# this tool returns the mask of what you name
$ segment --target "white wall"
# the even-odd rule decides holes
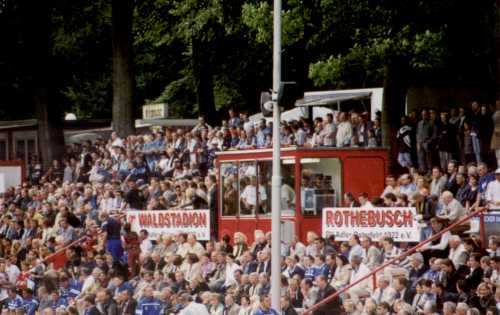
[[[6,189],[12,186],[16,186],[21,184],[22,182],[22,170],[21,166],[1,166],[0,164],[0,193],[4,193]]]

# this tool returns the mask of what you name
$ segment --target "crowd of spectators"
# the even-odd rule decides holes
[[[162,235],[156,239],[150,239],[147,230],[133,231],[128,223],[123,222],[123,213],[131,209],[209,209],[214,213],[217,206],[216,175],[214,168],[215,153],[220,150],[261,148],[270,146],[272,125],[263,120],[255,124],[245,115],[230,111],[228,120],[219,127],[211,128],[201,116],[193,130],[157,129],[144,135],[133,135],[123,138],[114,133],[110,137],[68,146],[66,154],[46,169],[35,159],[30,167],[28,180],[18,187],[10,187],[0,198],[0,299],[3,314],[92,314],[268,315],[279,314],[294,315],[353,283],[381,264],[399,255],[409,245],[395,242],[390,236],[375,240],[354,235],[346,242],[336,241],[334,237],[321,238],[318,231],[310,231],[305,245],[296,237],[282,246],[281,310],[270,309],[270,233],[256,230],[251,243],[246,240],[251,236],[240,233],[200,243],[193,234]],[[452,315],[499,314],[500,292],[500,235],[493,235],[483,247],[472,222],[444,234],[432,244],[376,275],[376,283],[369,279],[358,284],[314,311],[314,315],[340,314],[359,315],[389,315],[437,314]],[[422,156],[421,125],[429,123],[424,113],[414,130],[408,122],[409,133],[397,135],[408,147],[399,158],[410,171],[397,178],[388,175],[386,188],[380,196],[369,200],[366,195],[345,194],[344,201],[351,207],[375,207],[414,206],[417,210],[423,240],[485,205],[493,209],[500,207],[500,169],[490,172],[483,159],[488,152],[484,149],[477,159],[459,155],[456,163],[453,150],[443,164],[431,154],[437,151],[426,144],[425,165],[413,160],[413,155]],[[342,112],[309,122],[303,119],[282,124],[281,145],[374,147],[381,144],[380,116],[371,122],[366,114]],[[58,266],[54,254],[65,248],[64,266]],[[417,139],[415,153],[412,139]],[[486,149],[485,139],[479,146]]]
[[[477,102],[472,102],[470,106],[462,106],[455,108],[438,110],[432,109],[424,109],[420,111],[412,111],[409,115],[401,118],[401,126],[397,134],[399,152],[398,157],[399,164],[405,168],[416,168],[422,172],[429,172],[433,166],[440,166],[442,170],[446,169],[449,161],[454,160],[463,165],[474,163],[486,162],[492,165],[497,164],[500,168],[500,101],[496,102],[496,109],[485,104],[481,105]]]

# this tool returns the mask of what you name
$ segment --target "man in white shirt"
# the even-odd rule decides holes
[[[256,176],[250,176],[250,183],[246,186],[241,194],[241,200],[247,210],[254,211],[258,203],[260,205],[264,203],[267,199],[266,191],[262,185],[259,185],[258,192],[257,191],[257,186],[256,188],[257,180]]]
[[[444,233],[440,236],[439,243],[430,242],[423,246],[420,250],[423,251],[430,250],[435,252],[436,251],[445,251],[449,244],[449,239],[451,235],[450,231],[448,231]],[[430,221],[433,232],[433,234],[437,234],[440,233],[443,228],[444,228],[442,223],[436,218],[432,218]]]
[[[371,203],[368,198],[368,194],[365,192],[361,192],[358,198],[359,204],[360,202],[360,207],[366,209],[371,209],[375,207]]]
[[[386,178],[386,186],[384,190],[381,195],[381,198],[384,198],[388,193],[392,193],[394,194],[398,193],[397,183],[395,177],[392,175],[388,175]]]
[[[394,302],[396,298],[396,290],[390,286],[390,280],[387,276],[382,275],[378,277],[377,284],[377,289],[372,293],[371,298],[376,301],[377,305],[381,302],[385,302],[389,304],[389,305],[393,305]]]
[[[349,238],[349,245],[351,248],[349,252],[349,256],[348,258],[350,262],[354,256],[356,256],[363,257],[364,253],[364,251],[360,244],[360,239],[358,235],[354,234]]]
[[[281,210],[283,211],[290,210],[294,211],[295,201],[295,193],[292,187],[288,184],[284,183],[281,188]]]
[[[111,137],[112,143],[112,147],[124,147],[124,143],[122,139],[120,138],[116,132],[112,132]]]
[[[15,285],[18,277],[20,274],[21,273],[20,270],[11,260],[15,260],[15,256],[11,257],[11,258],[6,260],[5,270],[8,276],[8,279],[11,284]]]
[[[360,238],[361,243],[360,243],[363,249],[363,253],[362,258],[363,258],[363,262],[368,268],[372,270],[373,269],[377,266],[380,265],[382,256],[381,252],[377,247],[372,244],[371,240],[368,236],[364,236]]]
[[[448,257],[452,262],[454,264],[454,268],[458,270],[460,266],[466,265],[468,259],[468,255],[465,249],[461,239],[458,235],[451,235],[449,238],[449,245],[450,249]]]
[[[448,220],[448,223],[452,224],[462,218],[466,215],[465,210],[458,200],[455,199],[450,191],[444,191],[441,196],[441,200],[444,206],[442,212],[443,214],[437,217],[440,219]]]
[[[198,242],[195,234],[191,233],[187,235],[187,242],[181,246],[185,247],[185,252],[184,256],[185,256],[189,253],[193,253],[194,254],[198,257],[200,257],[204,255],[205,251],[204,247]]]
[[[305,255],[306,251],[306,246],[302,243],[299,240],[298,236],[295,235],[290,242],[290,255],[293,256],[298,256],[301,260],[304,255]]]
[[[404,174],[400,176],[400,180],[399,193],[404,194],[410,198],[417,192],[417,188],[415,184],[412,181],[410,174]]]
[[[336,130],[336,126],[334,122],[333,121],[333,115],[330,113],[326,115],[326,118],[323,124],[323,128],[322,132],[324,136],[323,139],[323,145],[326,146],[334,146],[335,144]]]
[[[346,147],[350,146],[351,139],[352,137],[352,126],[350,122],[346,119],[346,113],[342,112],[341,112],[338,117],[339,117],[339,123],[337,128],[336,139],[336,146],[339,147]]]
[[[180,312],[179,315],[210,315],[205,305],[200,303],[194,302],[192,298],[188,293],[185,293],[180,296],[179,301],[184,307]]]
[[[496,180],[489,183],[486,190],[486,196],[485,194],[487,205],[489,205],[490,209],[500,210],[500,167],[498,168],[497,168],[495,172],[495,176]]]
[[[254,122],[250,121],[248,115],[249,114],[244,113],[239,116],[243,116],[243,128],[247,134],[252,133],[253,133],[254,129]]]
[[[364,280],[350,288],[348,292],[353,302],[357,303],[360,298],[367,297],[371,295],[372,288],[371,287],[371,278],[367,278],[369,279]],[[352,270],[350,278],[349,284],[353,284],[370,273],[370,269],[362,263],[362,258],[359,256],[353,256],[351,262]]]
[[[144,255],[149,254],[151,253],[153,249],[153,245],[151,241],[149,239],[149,235],[148,231],[143,229],[143,230],[140,231],[140,237],[141,241],[140,246],[141,253],[146,254]]]

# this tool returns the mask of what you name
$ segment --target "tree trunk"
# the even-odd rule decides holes
[[[200,115],[205,115],[206,121],[210,124],[216,124],[220,123],[220,119],[217,114],[214,97],[214,88],[212,62],[213,60],[212,50],[208,47],[206,47],[200,39],[192,38],[192,45],[193,71],[196,79],[196,91],[197,95],[198,111]]]
[[[384,65],[384,84],[382,114],[382,128],[383,146],[389,149],[389,170],[393,172],[398,169],[397,158],[396,134],[399,128],[401,116],[404,115],[408,85],[407,77],[408,79],[408,65],[403,61],[391,61]]]
[[[44,167],[48,167],[54,159],[61,159],[64,153],[65,148],[62,118],[63,118],[59,105],[54,100],[52,92],[53,88],[52,56],[51,51],[52,47],[51,42],[51,31],[50,27],[51,23],[52,1],[33,1],[26,1],[22,9],[22,14],[23,24],[30,27],[25,29],[26,51],[30,51],[29,55],[28,68],[32,75],[32,80],[29,81],[29,88],[36,110],[36,115],[38,122],[38,147]]]
[[[48,168],[54,159],[60,160],[63,156],[65,148],[62,118],[59,111],[58,106],[50,105],[49,89],[44,87],[36,87],[34,93],[34,101],[36,108],[36,114],[38,122],[38,143],[44,168]]]
[[[113,121],[113,128],[119,135],[123,137],[133,133],[135,129],[133,113],[133,98],[134,78],[132,68],[132,28],[134,4],[134,0],[112,0],[112,38],[113,80],[113,107],[112,111]]]

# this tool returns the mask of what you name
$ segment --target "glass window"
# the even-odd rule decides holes
[[[295,209],[295,201],[296,199],[294,185],[294,179],[295,161],[292,159],[282,160],[281,169],[282,182],[281,191],[281,207],[282,215],[294,215]],[[259,186],[259,190],[263,190],[265,194],[260,193],[261,203],[260,214],[270,214],[272,210],[272,161],[262,161],[258,163],[258,170]]]
[[[259,191],[259,202],[261,206],[258,213],[261,214],[270,214],[271,210],[271,193],[272,165],[272,161],[258,161],[258,175],[259,181],[258,179]]]
[[[341,168],[340,161],[335,158],[305,158],[301,160],[302,171],[301,186],[301,208],[304,216],[321,216],[323,208],[337,206],[341,191]]]
[[[295,213],[296,198],[295,191],[295,160],[293,159],[282,160],[281,176],[282,175],[281,200],[281,210],[283,215],[294,215]]]
[[[16,158],[23,160],[25,160],[25,154],[26,150],[25,145],[25,140],[17,140],[16,143]]]
[[[235,162],[230,162],[228,163],[221,163],[220,172],[221,170],[221,181],[220,179],[221,187],[222,205],[221,207],[223,216],[235,216],[238,211],[238,170],[237,166]]]
[[[239,175],[239,189],[240,211],[240,215],[251,215],[256,213],[256,210],[259,210],[261,205],[262,200],[266,201],[265,190],[261,187],[257,188],[257,171],[255,162],[240,162],[238,173]]]
[[[37,150],[35,146],[35,140],[33,139],[28,139],[27,142],[27,152],[28,156],[36,155],[37,154]]]
[[[0,140],[0,160],[7,160],[7,144],[6,140]]]

